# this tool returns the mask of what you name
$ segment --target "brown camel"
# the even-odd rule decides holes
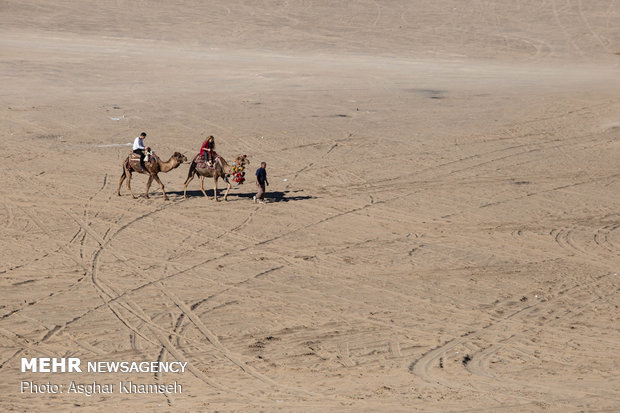
[[[117,195],[120,196],[120,192],[121,186],[124,180],[127,179],[126,185],[133,198],[136,198],[131,189],[130,183],[133,172],[148,174],[149,176],[146,187],[146,198],[149,198],[149,191],[152,181],[155,180],[159,185],[163,193],[164,200],[168,200],[163,184],[159,178],[158,173],[166,173],[176,168],[187,160],[186,156],[176,151],[167,162],[162,162],[159,157],[153,153],[150,155],[151,159],[149,162],[144,162],[147,169],[146,171],[140,168],[139,161],[134,161],[130,162],[130,155],[123,162],[123,173],[119,181]]]
[[[213,177],[214,181],[214,200],[218,202],[217,191],[217,182],[220,177],[227,183],[227,188],[224,196],[224,200],[227,200],[227,196],[231,187],[229,180],[229,176],[233,174],[233,166],[229,165],[221,156],[217,155],[213,169],[206,167],[206,164],[196,162],[200,155],[197,155],[192,162],[189,171],[188,176],[184,184],[184,198],[186,198],[186,191],[189,183],[197,173],[200,178],[200,188],[205,197],[208,197],[204,189],[203,182],[205,177]],[[238,167],[244,167],[250,163],[246,155],[236,156],[235,163]],[[198,166],[200,165],[204,165],[204,167]]]

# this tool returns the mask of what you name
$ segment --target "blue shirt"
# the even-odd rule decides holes
[[[257,179],[260,185],[264,185],[267,177],[266,170],[263,168],[261,167],[257,169],[256,174]]]

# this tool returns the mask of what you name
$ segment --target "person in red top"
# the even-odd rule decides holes
[[[200,155],[205,156],[205,159],[208,165],[212,167],[214,161],[213,157],[215,145],[214,140],[214,138],[211,134],[203,143],[200,151]]]

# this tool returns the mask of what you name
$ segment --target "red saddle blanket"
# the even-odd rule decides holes
[[[215,163],[211,164],[212,165],[207,164],[206,160],[204,155],[198,154],[197,154],[194,159],[194,163],[196,164],[196,168],[201,169],[209,169],[214,170],[215,168]],[[214,156],[216,160],[221,157],[214,152]]]

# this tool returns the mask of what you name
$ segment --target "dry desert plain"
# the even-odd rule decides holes
[[[620,0],[216,1],[0,0],[0,411],[427,411],[431,412],[620,411],[620,162]],[[176,150],[192,158],[206,135],[215,135],[218,152],[228,160],[246,153],[251,162],[245,184],[233,187],[227,203],[203,198],[195,179],[182,197],[188,162],[160,176],[171,199],[165,202],[156,184],[145,199],[146,176],[134,176],[132,188],[140,196],[133,200],[124,186],[116,197],[122,162],[140,131],[148,132],[147,143],[165,160]],[[20,359],[33,357],[76,357],[86,361],[179,361],[188,364],[185,373],[21,373]],[[21,383],[115,383],[128,380],[138,383],[180,383],[184,391],[176,394],[48,394],[21,392]],[[266,160],[269,181],[267,205],[253,204],[254,170]]]

